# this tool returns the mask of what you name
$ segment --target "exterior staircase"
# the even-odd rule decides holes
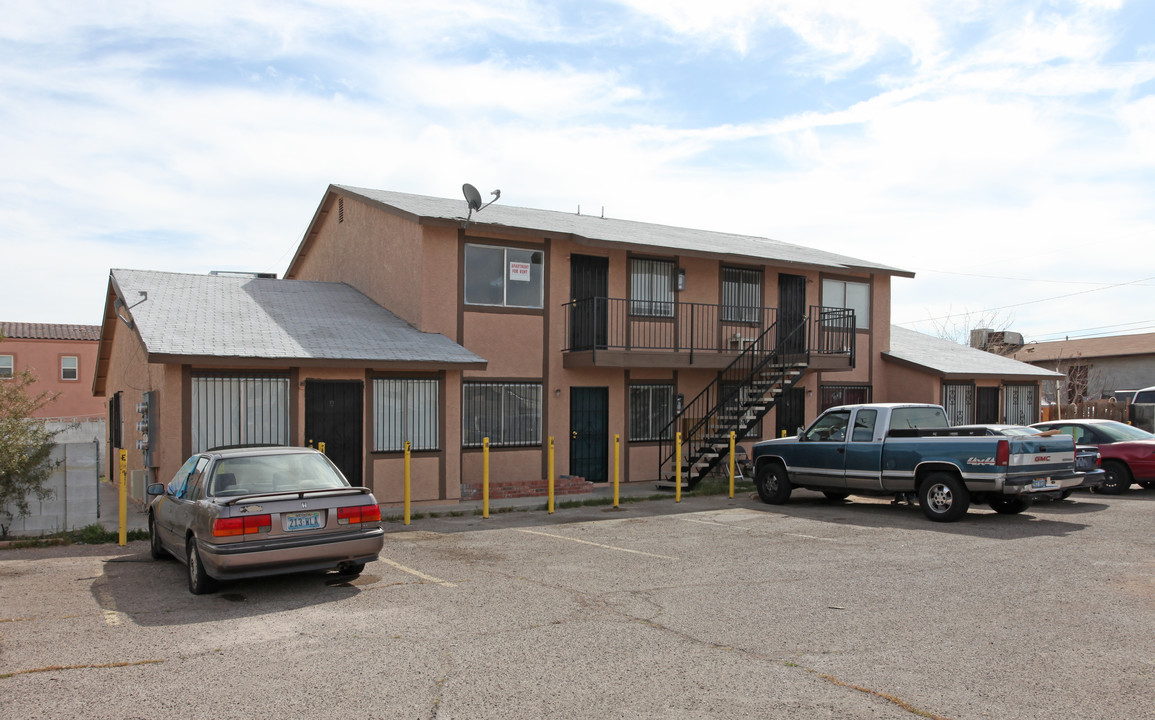
[[[806,353],[780,353],[779,348],[799,347],[795,334],[805,335],[806,326],[804,322],[783,335],[776,325],[771,325],[734,360],[719,376],[680,411],[663,431],[659,445],[659,488],[675,488],[677,461],[676,432],[682,432],[681,484],[683,488],[692,488],[713,469],[728,458],[731,432],[735,434],[735,442],[741,441],[776,404],[785,391],[794,386],[802,379],[808,367]]]

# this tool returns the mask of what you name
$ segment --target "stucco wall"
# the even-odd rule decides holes
[[[32,416],[40,418],[92,419],[104,417],[104,399],[92,395],[93,378],[97,361],[98,345],[96,341],[46,340],[37,339],[9,338],[0,341],[0,355],[13,355],[15,374],[30,369],[37,380],[30,386],[30,394],[37,395],[44,391],[58,396]],[[61,375],[61,361],[64,356],[74,356],[78,358],[78,380],[62,380]]]

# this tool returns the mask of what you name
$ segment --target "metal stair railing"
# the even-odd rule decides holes
[[[681,428],[684,458],[682,481],[691,488],[729,453],[729,432],[735,432],[737,441],[743,439],[758,421],[773,408],[781,394],[800,380],[807,366],[805,353],[788,357],[799,362],[780,362],[779,346],[805,348],[806,318],[801,316],[795,326],[780,334],[777,322],[772,324],[725,369],[675,416],[662,432],[659,443],[659,479],[672,478],[676,453],[675,433]],[[801,334],[803,343],[797,342]]]

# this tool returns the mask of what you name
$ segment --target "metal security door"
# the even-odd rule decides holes
[[[779,274],[778,282],[777,346],[781,354],[801,354],[805,352],[806,342],[805,313],[806,309],[806,278],[802,276],[783,274]]]
[[[353,486],[363,485],[363,383],[359,381],[322,381],[310,380],[306,382],[305,403],[305,431],[307,444],[317,448],[321,442],[325,444],[325,453],[337,466]]]
[[[606,347],[607,333],[608,258],[573,254],[571,258],[571,298],[572,302],[570,350],[586,350]]]
[[[800,388],[790,388],[781,395],[775,407],[776,411],[776,432],[775,437],[792,436],[798,433],[799,428],[805,424],[805,401],[804,390]]]
[[[582,477],[591,482],[606,482],[608,478],[608,387],[571,387],[570,400],[570,474]]]
[[[999,387],[977,387],[976,392],[975,422],[981,424],[994,424],[999,423]]]

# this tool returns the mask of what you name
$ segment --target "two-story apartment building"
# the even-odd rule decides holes
[[[494,204],[469,218],[466,201],[330,185],[283,278],[198,276],[118,270],[111,272],[95,391],[100,395],[155,390],[149,454],[129,461],[166,479],[190,452],[226,442],[323,443],[352,481],[369,485],[383,502],[400,501],[404,443],[409,441],[415,500],[457,499],[480,484],[487,443],[491,477],[532,489],[548,475],[551,452],[557,475],[604,481],[611,477],[616,437],[623,480],[650,480],[672,474],[676,432],[685,439],[684,464],[700,472],[719,457],[716,449],[733,430],[745,443],[790,432],[832,404],[885,398],[909,377],[891,372],[890,279],[914,274],[880,264],[762,238]]]
[[[0,322],[0,380],[11,378],[25,370],[31,370],[36,380],[28,389],[34,396],[46,392],[56,398],[39,410],[34,416],[44,419],[91,420],[103,418],[104,404],[101,398],[92,396],[91,383],[95,369],[100,327],[91,325],[14,322]]]

